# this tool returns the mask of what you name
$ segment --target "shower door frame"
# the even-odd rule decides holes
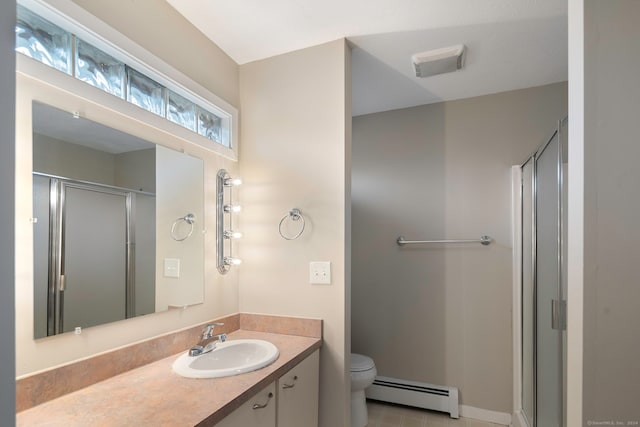
[[[125,318],[133,317],[135,312],[135,214],[136,191],[113,186],[77,180],[41,173],[34,172],[34,175],[48,178],[50,183],[49,198],[49,262],[47,310],[47,336],[64,333],[64,294],[65,286],[64,282],[65,244],[64,240],[65,232],[66,210],[65,196],[67,187],[124,197],[125,206],[125,232],[126,236],[125,255]]]
[[[557,295],[559,312],[553,312],[554,319],[549,319],[560,329],[552,328],[558,331],[558,360],[560,371],[558,386],[560,393],[558,426],[564,425],[566,406],[566,388],[565,384],[566,364],[565,360],[566,326],[566,297],[563,287],[564,276],[563,265],[565,257],[564,240],[564,200],[563,139],[564,135],[563,130],[566,126],[567,118],[559,121],[553,135],[519,166],[514,166],[514,199],[519,200],[514,210],[514,253],[514,261],[517,265],[514,269],[514,396],[514,426],[538,427],[538,366],[537,354],[538,320],[537,293],[538,289],[537,256],[537,208],[538,204],[537,165],[538,158],[557,137],[557,168],[558,186],[557,245],[558,249],[557,272],[558,284]],[[533,293],[533,312],[534,318],[532,322],[533,352],[533,382],[532,386],[533,414],[525,413],[523,405],[524,379],[524,356],[523,347],[524,341],[523,320],[524,282],[524,214],[524,180],[523,168],[531,162],[531,230],[526,230],[531,232],[531,266]],[[530,416],[533,415],[533,424],[529,423]]]

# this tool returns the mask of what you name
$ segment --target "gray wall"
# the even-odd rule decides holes
[[[115,156],[115,185],[121,187],[136,189],[142,191],[155,193],[156,189],[156,157],[155,148],[152,148],[122,153]]]
[[[102,151],[64,141],[41,134],[33,133],[33,171],[74,179],[110,185],[116,185],[115,178],[115,155]]]
[[[14,227],[15,147],[14,143],[15,115],[15,56],[14,51],[15,5],[14,1],[1,1],[0,6],[0,55],[3,59],[0,63],[0,130],[0,149],[3,153],[0,157],[0,200],[2,201],[0,211],[0,344],[0,396],[0,425],[7,426],[15,424],[15,347],[14,326],[15,322],[14,291]]]
[[[352,204],[352,260],[352,350],[371,356],[375,361],[380,375],[460,388],[462,404],[507,413],[512,413],[512,353],[511,308],[512,303],[511,166],[522,162],[543,142],[547,140],[567,110],[566,82],[535,88],[356,117],[353,121]],[[442,245],[399,248],[395,241],[401,235],[408,239],[477,238],[485,233],[496,240],[488,248],[477,245]]]
[[[640,85],[637,80],[640,67],[640,28],[640,3],[636,0],[586,0],[584,4],[585,82],[584,173],[584,307],[583,426],[590,421],[619,421],[623,423],[640,421],[640,276],[638,253],[640,206],[638,195],[640,147]]]
[[[43,134],[33,133],[33,171],[37,172],[85,181],[139,190],[152,193],[156,191],[155,174],[155,148],[145,149],[116,154],[61,140]]]

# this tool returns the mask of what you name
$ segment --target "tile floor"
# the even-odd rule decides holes
[[[451,419],[448,414],[444,413],[378,402],[369,400],[367,403],[369,419],[368,427],[499,427],[498,424],[489,423],[467,418]]]

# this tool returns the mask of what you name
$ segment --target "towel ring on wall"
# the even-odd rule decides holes
[[[171,229],[171,237],[176,241],[183,241],[190,237],[194,231],[195,215],[189,212],[186,216],[176,219],[173,223]],[[176,237],[175,230],[178,224],[183,221],[187,223],[191,226],[187,235],[181,238]]]
[[[282,238],[286,240],[294,240],[298,238],[304,232],[306,223],[303,215],[300,209],[292,208],[286,215],[281,218],[279,225],[279,232]],[[302,220],[302,227],[298,233],[291,237],[284,234],[282,229],[284,221],[288,218],[293,221],[297,221]]]

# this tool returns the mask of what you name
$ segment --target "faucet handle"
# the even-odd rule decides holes
[[[213,336],[213,333],[215,326],[224,326],[224,323],[214,322],[215,323],[207,324],[202,334],[203,338],[209,338]]]

